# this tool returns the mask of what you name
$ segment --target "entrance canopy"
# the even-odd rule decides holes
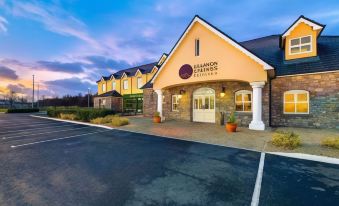
[[[273,67],[268,64],[250,52],[235,41],[202,19],[197,15],[192,21],[172,50],[160,69],[153,79],[153,89],[161,89],[178,85],[199,82],[227,80],[236,80],[248,82],[266,82],[269,70],[274,71]]]

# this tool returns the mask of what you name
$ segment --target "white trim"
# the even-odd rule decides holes
[[[297,27],[300,23],[304,23],[312,27],[314,31],[315,30],[323,29],[323,27],[316,24],[302,17],[298,20],[298,21],[293,24],[294,25],[290,27],[282,36],[283,37],[285,37],[291,34],[289,33],[295,29],[295,27]]]
[[[290,75],[276,76],[277,78],[290,77],[297,76],[312,75],[320,74],[333,73],[339,72],[339,70],[335,70],[331,71],[317,72],[310,73],[296,74]]]
[[[185,32],[179,40],[171,52],[169,56],[168,56],[163,64],[160,69],[154,77],[151,82],[154,83],[154,81],[158,76],[161,71],[165,66],[183,40],[196,22],[198,22],[214,33],[221,38],[236,48],[255,61],[263,66],[265,70],[269,70],[274,69],[273,67],[247,50],[231,39],[216,29],[214,28],[204,21],[197,16],[196,16]]]
[[[121,77],[121,79],[125,77],[125,76],[128,77],[126,73],[125,71]]]
[[[175,109],[172,108],[174,108],[173,105],[176,104],[177,106],[179,106],[179,95],[172,95],[171,100],[172,110],[170,111],[175,112],[179,112],[178,108],[179,107],[177,107],[176,111]],[[176,102],[174,103],[173,98],[175,97],[176,98]]]
[[[110,78],[110,80],[114,79],[115,80],[116,79],[113,74],[112,74]]]
[[[142,76],[138,77],[137,78],[137,89],[139,89],[144,85]],[[138,81],[141,80],[141,82]],[[139,83],[140,83],[140,84],[139,85]]]
[[[283,93],[283,114],[290,114],[294,115],[303,114],[309,114],[310,108],[310,104],[309,91],[303,90],[288,90]],[[307,101],[308,102],[304,101],[298,103],[307,103],[308,105],[308,112],[297,112],[297,108],[296,106],[298,102],[296,98],[297,98],[297,94],[302,94],[305,93],[307,94]],[[294,102],[286,102],[289,103],[294,103],[295,107],[295,111],[293,112],[285,112],[285,94],[293,94],[294,96]]]
[[[138,73],[139,72],[142,76],[142,72],[138,69],[135,74],[134,76],[137,77]]]
[[[164,62],[166,60],[167,56],[166,54],[163,54],[160,59],[159,58],[158,65],[160,65],[161,66]],[[162,60],[164,57],[165,59],[162,61]],[[162,62],[162,63],[161,64],[161,62]]]
[[[289,48],[288,49],[289,55],[295,55],[308,53],[312,53],[313,51],[312,40],[313,42],[312,35],[305,35],[307,36],[302,36],[291,39],[290,40]],[[301,39],[306,37],[310,37],[310,42],[308,43],[301,43]],[[307,51],[301,52],[301,47],[303,46],[307,46],[309,45],[310,47],[310,51]],[[299,39],[300,43],[297,45],[293,45],[293,46],[291,45],[292,41],[293,40],[297,40],[295,39]],[[291,52],[292,48],[300,48],[300,51],[296,53],[293,53]]]
[[[246,113],[251,113],[252,111],[252,107],[253,101],[252,103],[253,95],[252,91],[248,90],[238,90],[240,91],[236,91],[234,94],[234,100],[235,106],[237,102],[239,103],[241,102],[242,104],[242,110],[240,111],[236,110],[236,106],[235,108],[235,112]],[[250,102],[251,104],[251,111],[245,111],[244,108],[244,103],[248,103]],[[244,94],[250,94],[251,96],[251,101],[244,101],[243,96],[244,98]],[[236,100],[236,95],[239,95],[237,94],[241,94],[242,99],[243,100],[239,101]]]

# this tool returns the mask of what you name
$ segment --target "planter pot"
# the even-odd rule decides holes
[[[153,118],[153,122],[156,123],[161,123],[161,117],[160,116],[156,116],[154,117]]]
[[[235,123],[226,123],[226,131],[229,132],[236,132],[237,126],[237,124]]]

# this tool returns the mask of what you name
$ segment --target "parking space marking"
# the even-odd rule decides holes
[[[1,127],[1,129],[7,129],[7,128],[11,129],[23,126],[38,126],[51,125],[58,124],[53,122],[47,122],[49,123],[45,122],[47,123],[43,123],[33,124],[35,123],[27,124],[20,124],[22,125],[18,124],[13,124],[12,126],[8,126],[8,125],[5,127]]]
[[[69,136],[67,137],[57,138],[46,140],[39,141],[23,144],[15,145],[11,145],[11,148],[15,148],[20,147],[33,145],[38,144],[49,142],[61,140],[68,139],[76,137],[84,136],[94,134],[106,132],[110,131],[112,130],[104,130],[106,131],[101,131],[89,133],[82,134]]]
[[[252,206],[258,206],[259,204],[260,193],[262,180],[263,172],[265,158],[265,154],[266,153],[262,152],[260,158],[260,160],[258,170],[255,186],[252,198],[251,205]]]
[[[8,136],[2,137],[3,140],[8,139],[10,139],[18,137],[22,137],[34,135],[47,134],[59,132],[70,131],[77,130],[85,128],[88,128],[88,126],[84,126],[82,127],[69,129],[63,130],[52,131],[48,132],[36,133],[26,134],[22,135]]]
[[[64,125],[56,126],[50,126],[38,128],[34,128],[26,129],[19,130],[5,131],[0,131],[0,134],[15,133],[22,131],[39,130],[49,128],[53,128],[64,127],[73,126],[77,126],[77,124],[68,124],[70,125],[65,124]],[[20,132],[22,133],[24,132]]]

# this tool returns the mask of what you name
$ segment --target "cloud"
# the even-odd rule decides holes
[[[5,66],[1,66],[0,64],[0,79],[5,79],[14,80],[18,79],[18,76],[15,71]]]
[[[0,16],[0,32],[5,33],[7,32],[7,26],[8,22],[4,17]]]
[[[95,56],[89,56],[85,57],[85,59],[91,62],[92,66],[101,69],[108,69],[106,68],[113,69],[122,69],[127,67],[130,66],[127,62],[123,61],[117,61],[108,57],[102,56],[97,56],[93,55]]]
[[[19,83],[20,84],[9,84],[7,87],[7,89],[16,93],[24,94],[28,95],[26,94],[30,94],[32,93],[32,89],[30,88],[25,87],[24,85]]]
[[[99,48],[100,47],[96,40],[94,39],[88,34],[86,25],[81,21],[73,16],[69,13],[59,7],[36,2],[31,2],[15,1],[10,5],[10,9],[13,15],[27,18],[39,22],[43,24],[47,30],[63,35],[68,36],[72,36],[84,41],[89,44],[95,48]]]
[[[57,61],[38,61],[37,63],[39,64],[40,68],[43,68],[50,71],[62,72],[71,73],[80,73],[84,71],[83,67],[84,65],[84,64],[79,62],[65,63]]]
[[[45,85],[51,90],[59,91],[59,95],[69,94],[82,93],[86,93],[88,89],[88,88],[92,88],[93,91],[96,86],[95,83],[91,83],[87,81],[85,81],[79,78],[73,77],[75,78],[61,79],[57,80],[49,81],[44,82]]]

